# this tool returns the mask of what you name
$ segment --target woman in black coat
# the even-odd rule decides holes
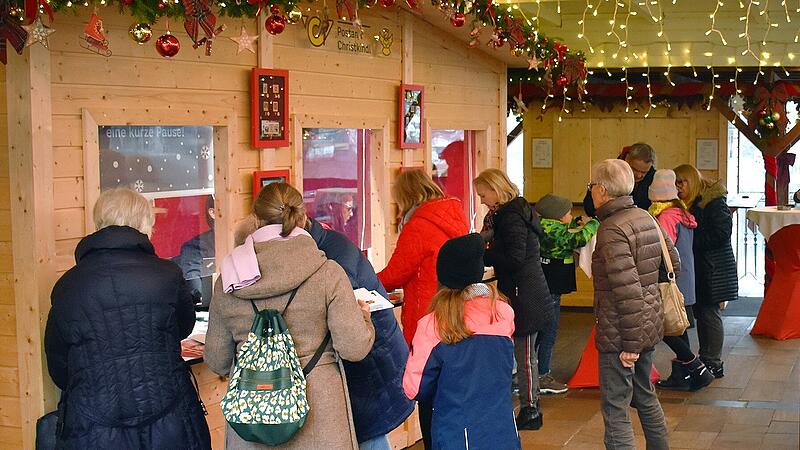
[[[171,262],[158,258],[148,237],[153,225],[153,213],[148,201],[135,192],[125,189],[115,189],[102,193],[94,209],[94,220],[98,231],[84,238],[76,248],[76,265],[62,276],[53,289],[51,297],[52,302],[45,333],[45,348],[50,376],[63,393],[58,411],[62,425],[58,437],[58,448],[83,449],[210,449],[209,430],[187,367],[181,357],[180,340],[189,335],[195,322],[194,302],[180,268]]]
[[[704,179],[697,169],[690,165],[682,165],[675,168],[677,189],[680,197],[689,207],[697,222],[697,227],[694,232],[693,249],[695,264],[695,279],[696,302],[693,308],[697,324],[700,358],[716,378],[724,377],[721,355],[724,339],[724,330],[721,312],[727,302],[738,299],[738,282],[737,267],[731,243],[732,227],[732,214],[726,203],[727,191],[721,183]]]
[[[514,343],[521,410],[516,419],[518,429],[539,430],[543,422],[539,404],[539,394],[538,363],[535,344],[538,332],[551,328],[555,319],[553,301],[540,263],[539,240],[544,236],[537,213],[525,199],[519,196],[518,190],[505,173],[497,169],[486,169],[474,181],[475,189],[483,204],[490,207],[481,234],[488,243],[484,258],[484,265],[494,267],[500,292],[509,299],[515,315]]]

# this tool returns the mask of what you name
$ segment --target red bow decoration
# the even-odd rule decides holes
[[[354,1],[352,0],[336,0],[336,9],[339,20],[345,18],[349,21],[353,21],[356,16],[355,11],[356,11]]]
[[[785,105],[789,98],[788,93],[784,84],[776,84],[771,91],[763,85],[759,85],[753,92],[753,99],[755,107],[755,111],[771,110],[780,114],[780,118],[776,122],[777,128],[782,135],[788,123],[785,112]],[[756,121],[752,122],[751,127],[755,128]]]
[[[572,84],[576,82],[581,83],[586,78],[587,72],[584,60],[576,55],[571,55],[566,57],[563,65],[562,72],[566,77],[568,81],[568,84]]]
[[[252,5],[257,3],[258,7],[258,8],[255,15],[257,16],[260,15],[263,9],[264,4],[264,0],[247,0],[247,3]]]
[[[563,44],[558,42],[554,42],[553,47],[557,54],[558,54],[558,58],[559,60],[563,60],[565,59],[565,55],[568,50],[567,46]]]
[[[209,0],[183,0],[183,4],[185,8],[186,15],[186,19],[184,23],[184,27],[187,33],[196,45],[201,39],[198,35],[201,27],[205,33],[205,38],[212,39],[216,33],[215,27],[216,23],[216,17],[212,12],[209,6]]]
[[[53,11],[49,3],[45,0],[25,0],[24,6],[27,22],[28,23],[32,23],[35,19],[38,13],[40,5],[48,16],[51,24],[53,23],[54,17]]]
[[[18,54],[22,54],[28,34],[19,24],[16,18],[10,16],[10,8],[8,2],[3,2],[2,10],[0,8],[0,62],[7,64],[7,40],[11,46]]]
[[[788,185],[790,180],[790,172],[789,168],[795,164],[796,155],[788,152],[784,152],[776,157],[777,167],[777,175],[776,180],[778,184],[784,183],[782,184]]]
[[[506,15],[504,18],[505,24],[505,30],[508,36],[508,39],[516,45],[512,45],[509,47],[517,47],[522,46],[525,42],[524,36],[520,19],[515,18],[510,15]]]

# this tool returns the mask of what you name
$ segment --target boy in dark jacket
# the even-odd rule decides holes
[[[536,203],[535,209],[540,216],[540,223],[544,232],[540,247],[541,264],[553,302],[555,319],[551,328],[541,333],[538,340],[539,374],[540,392],[556,394],[567,392],[567,386],[556,381],[550,374],[550,363],[559,325],[561,295],[576,291],[575,265],[573,254],[575,250],[586,245],[596,233],[600,223],[595,219],[591,219],[581,226],[577,217],[573,220],[571,212],[572,203],[566,198],[551,194],[547,194]]]
[[[379,444],[389,445],[386,435],[404,422],[414,410],[414,402],[407,399],[402,386],[402,379],[409,353],[408,347],[391,309],[372,312],[371,317],[375,330],[375,341],[372,349],[365,359],[356,363],[343,360],[357,438],[361,448],[382,448]],[[387,293],[379,281],[370,262],[346,236],[338,232],[326,229],[316,220],[309,218],[306,227],[320,250],[324,252],[327,258],[336,261],[345,271],[354,289],[361,288],[375,291],[388,298]]]

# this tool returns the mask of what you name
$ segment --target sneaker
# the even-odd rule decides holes
[[[539,378],[539,392],[545,394],[560,394],[564,393],[568,391],[568,385],[557,382],[549,373],[544,375]]]

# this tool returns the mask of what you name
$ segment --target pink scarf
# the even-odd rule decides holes
[[[224,292],[229,294],[234,290],[249,286],[257,282],[261,277],[254,245],[257,242],[265,242],[275,240],[287,240],[299,236],[306,236],[311,237],[309,233],[297,226],[287,237],[281,237],[282,225],[274,224],[261,227],[246,238],[243,244],[234,248],[228,256],[222,261],[221,274]]]

